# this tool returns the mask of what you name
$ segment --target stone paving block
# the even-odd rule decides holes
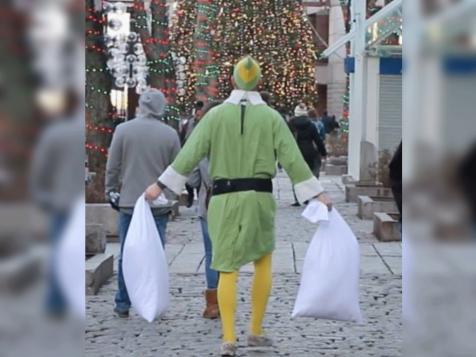
[[[114,258],[112,254],[98,254],[86,260],[85,269],[86,267],[86,291],[87,295],[93,295],[97,294],[102,285],[113,275],[113,262]]]
[[[86,224],[86,255],[101,254],[105,252],[106,246],[106,233],[102,224]]]
[[[402,248],[400,243],[398,242],[377,242],[373,244],[375,248],[381,256],[402,256]]]
[[[170,265],[177,257],[184,248],[184,245],[178,244],[166,244],[165,248],[165,252],[167,257],[168,264]]]
[[[170,273],[196,273],[198,270],[203,259],[204,255],[203,247],[198,244],[190,244],[185,246],[178,256],[175,258],[170,267]]]
[[[364,243],[359,245],[361,256],[377,256],[377,252],[372,244],[371,244]]]
[[[301,260],[304,259],[309,246],[309,243],[299,242],[294,242],[293,245],[295,255],[295,259],[297,260]]]
[[[390,268],[393,274],[400,275],[402,274],[402,259],[401,257],[391,256],[387,256],[383,258],[386,263]]]
[[[301,274],[302,272],[303,265],[304,263],[304,259],[299,259],[295,261],[295,263],[296,273],[297,273]]]
[[[291,243],[279,243],[273,255],[273,273],[292,273],[295,271],[294,266],[294,255],[292,245]]]
[[[360,260],[361,270],[361,274],[369,274],[373,275],[384,274],[391,274],[391,271],[387,268],[382,260],[379,256],[362,256]]]
[[[190,243],[192,244],[187,244],[185,248],[181,253],[182,254],[204,254],[204,245],[200,243]]]

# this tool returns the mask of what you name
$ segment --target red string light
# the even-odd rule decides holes
[[[90,124],[86,124],[86,126],[87,130],[91,131],[95,131],[106,134],[111,134],[115,131],[114,130],[113,128],[98,126]]]
[[[103,147],[88,143],[86,143],[85,146],[86,149],[90,151],[93,151],[98,152],[107,157],[108,153],[108,149],[105,147]]]

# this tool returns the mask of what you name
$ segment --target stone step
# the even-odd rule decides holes
[[[86,291],[87,295],[96,295],[101,287],[113,274],[113,266],[114,258],[113,254],[97,254],[86,261]]]
[[[387,197],[389,198],[394,197],[390,188],[379,185],[368,185],[352,184],[345,184],[345,194],[346,202],[352,202],[357,203],[359,195],[363,196],[380,197]]]
[[[118,212],[111,208],[110,204],[104,203],[98,204],[86,204],[86,222],[89,224],[102,224],[105,231],[106,236],[118,236]]]
[[[358,195],[358,218],[369,220],[373,219],[375,212],[398,213],[398,209],[396,204],[393,198],[383,197],[373,197],[362,195]]]
[[[86,255],[90,255],[101,254],[105,252],[106,246],[106,233],[102,224],[86,224]]]
[[[383,212],[374,212],[374,227],[373,232],[377,238],[381,241],[389,242],[390,241],[401,241],[400,223],[398,219],[399,214],[390,214]]]

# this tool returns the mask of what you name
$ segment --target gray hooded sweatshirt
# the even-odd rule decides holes
[[[114,133],[108,155],[106,170],[106,193],[120,190],[120,197],[119,206],[122,212],[131,213],[136,201],[149,185],[155,183],[157,179],[174,160],[180,150],[180,140],[176,131],[159,120],[163,114],[165,106],[165,96],[156,89],[149,89],[140,96],[137,118],[118,125]],[[164,207],[153,209],[153,215],[159,215],[166,214],[171,211],[171,204]],[[175,199],[171,192],[165,192],[168,199]]]

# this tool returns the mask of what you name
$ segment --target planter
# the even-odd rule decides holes
[[[375,211],[376,212],[397,213],[398,211],[397,205],[395,203],[393,197],[379,197],[381,196],[374,197],[359,195],[358,198],[358,216],[359,218],[368,220],[373,219]]]
[[[98,254],[86,260],[86,269],[85,273],[86,283],[86,295],[96,295],[100,288],[113,274],[113,263],[114,259],[113,254]]]
[[[101,225],[105,233],[106,237],[118,237],[118,212],[112,209],[109,204],[105,203],[98,203],[94,204],[86,204],[86,221],[88,225]]]
[[[97,254],[101,254],[105,252],[106,246],[106,233],[104,229],[102,224],[90,224],[86,221],[86,256],[89,256]]]
[[[389,214],[382,212],[375,212],[374,215],[374,232],[373,232],[379,241],[389,242],[390,241],[401,241],[400,223],[398,219],[400,214]]]
[[[392,192],[390,188],[379,185],[374,185],[352,184],[345,184],[345,190],[346,202],[351,202],[358,203],[358,196],[382,197],[393,198]]]

